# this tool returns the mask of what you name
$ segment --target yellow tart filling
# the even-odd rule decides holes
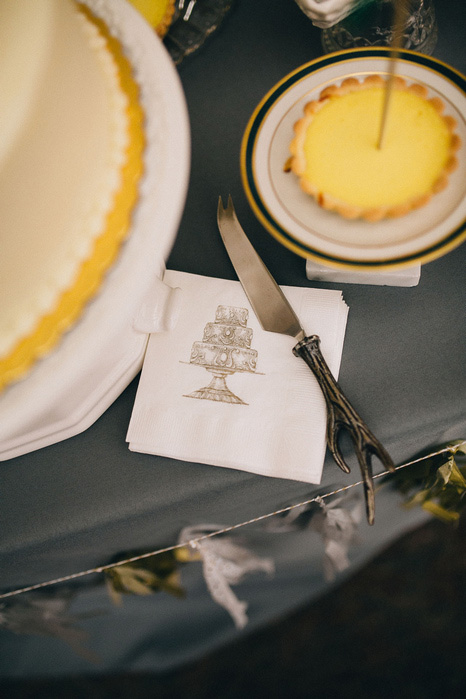
[[[453,118],[442,115],[443,103],[438,98],[428,99],[426,89],[416,84],[408,86],[403,79],[397,78],[390,100],[384,140],[381,149],[378,144],[385,88],[384,81],[380,76],[372,76],[361,83],[352,77],[343,82],[340,87],[332,86],[322,92],[319,100],[306,104],[304,117],[295,124],[295,137],[291,144],[291,169],[299,176],[302,189],[314,196],[322,207],[336,211],[348,218],[362,217],[371,220],[402,215],[426,203],[432,195],[446,185],[449,173],[456,167],[457,162],[454,153],[459,146],[459,139],[453,132],[455,125]]]

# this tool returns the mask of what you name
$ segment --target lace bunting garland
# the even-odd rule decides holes
[[[194,559],[202,558],[203,573],[208,589],[214,601],[226,609],[230,614],[237,628],[243,628],[247,623],[248,619],[246,613],[247,603],[238,600],[230,586],[240,583],[248,573],[260,571],[272,574],[275,568],[273,560],[269,558],[260,558],[251,553],[246,547],[241,546],[228,536],[202,539],[207,532],[213,532],[226,528],[218,525],[203,524],[193,527],[187,527],[181,531],[179,539],[180,543],[189,545],[194,554]]]
[[[332,581],[350,565],[349,548],[359,541],[358,526],[362,518],[362,501],[358,494],[346,492],[363,483],[359,482],[316,495],[303,502],[293,504],[235,525],[200,524],[181,529],[177,544],[155,551],[141,552],[102,566],[0,594],[0,627],[17,634],[31,634],[58,638],[69,645],[76,653],[90,662],[99,662],[97,658],[83,646],[87,633],[76,627],[77,621],[90,615],[72,615],[69,610],[76,592],[64,588],[52,597],[38,592],[53,585],[68,582],[96,573],[104,573],[109,595],[114,603],[121,604],[123,594],[145,595],[160,591],[180,596],[184,596],[178,569],[181,565],[201,562],[204,579],[212,599],[229,613],[239,630],[248,624],[247,602],[239,600],[231,588],[251,573],[274,574],[275,566],[272,558],[260,558],[232,536],[233,532],[250,524],[266,522],[266,532],[281,533],[306,529],[319,535],[323,544],[323,572],[327,581]],[[421,505],[425,510],[448,522],[458,522],[466,488],[466,468],[455,463],[455,455],[459,452],[463,461],[466,450],[466,440],[456,440],[431,453],[423,454],[411,461],[396,467],[394,476],[385,472],[375,475],[375,479],[382,478],[405,496],[405,506]],[[415,465],[411,475],[404,468]],[[38,593],[20,597],[24,593]]]

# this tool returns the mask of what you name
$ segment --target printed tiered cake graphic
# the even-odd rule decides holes
[[[247,326],[249,311],[243,308],[219,305],[216,310],[215,321],[207,323],[204,329],[202,341],[193,342],[190,359],[190,363],[201,366],[211,373],[213,377],[209,385],[190,394],[187,397],[243,404],[246,403],[230,391],[226,384],[226,376],[238,372],[255,372],[258,353],[251,346],[253,330]]]

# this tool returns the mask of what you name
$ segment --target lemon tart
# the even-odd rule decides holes
[[[291,156],[289,167],[298,177],[302,189],[313,197],[321,207],[338,213],[348,219],[362,218],[371,221],[401,216],[424,205],[447,185],[450,173],[457,167],[456,153],[461,141],[455,132],[456,122],[452,117],[445,114],[443,101],[437,97],[430,97],[426,88],[418,83],[408,83],[399,76],[395,77],[390,102],[383,144],[378,148],[378,142],[385,89],[385,79],[378,75],[372,75],[361,81],[355,78],[347,78],[341,84],[328,86],[319,94],[319,99],[308,102],[304,109],[304,116],[294,124],[294,136],[290,145]]]

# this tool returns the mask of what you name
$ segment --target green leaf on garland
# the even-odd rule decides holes
[[[198,550],[192,548],[188,546],[180,546],[173,551],[177,561],[184,563],[189,562],[198,561],[203,560]]]
[[[177,560],[173,552],[165,552],[160,554],[144,557],[132,562],[115,565],[105,571],[107,589],[113,602],[118,605],[122,605],[122,594],[130,594],[144,596],[150,595],[156,592],[165,592],[181,598],[186,594],[180,583],[179,573],[177,569]]]
[[[459,453],[466,455],[466,440],[456,440],[454,441],[449,443],[449,445],[455,448],[455,453],[461,452]]]
[[[438,470],[439,477],[442,478],[445,484],[449,483],[462,489],[466,489],[466,480],[463,476],[454,459],[452,455],[447,463],[440,467]]]
[[[422,505],[429,497],[430,493],[430,489],[424,489],[413,495],[404,502],[409,507],[417,505]]]
[[[438,518],[445,522],[455,523],[459,521],[462,512],[466,507],[466,461],[463,457],[466,453],[466,442],[462,440],[456,440],[446,444],[440,445],[416,456],[414,460],[420,460],[397,471],[392,477],[387,476],[383,479],[385,483],[390,480],[395,488],[405,496],[405,506],[410,507],[418,505]],[[434,452],[442,452],[430,455]]]
[[[427,501],[422,504],[423,509],[429,512],[437,518],[447,523],[452,523],[458,521],[460,516],[458,512],[448,510],[442,507],[436,503],[432,501]]]

